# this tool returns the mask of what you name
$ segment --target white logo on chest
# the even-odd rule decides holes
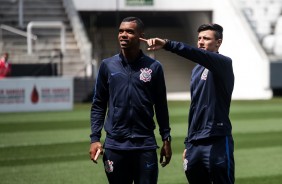
[[[205,69],[202,74],[201,76],[201,80],[206,80],[208,75],[209,70],[207,69]]]
[[[151,76],[152,70],[147,68],[142,68],[140,69],[141,73],[140,76],[140,80],[144,81],[145,82],[150,82],[151,80]]]

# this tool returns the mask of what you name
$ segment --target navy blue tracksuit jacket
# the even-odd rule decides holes
[[[153,149],[157,148],[154,134],[155,124],[153,118],[156,113],[156,118],[159,125],[159,131],[163,140],[170,136],[170,132],[165,81],[161,63],[145,55],[140,50],[140,57],[135,61],[129,64],[124,58],[122,54],[116,55],[103,61],[100,67],[98,76],[95,88],[91,111],[91,133],[90,137],[92,142],[100,141],[101,134],[101,130],[104,126],[107,138],[106,139],[105,148],[126,150],[139,149]],[[118,142],[114,141],[127,140],[138,140],[142,139],[144,141],[134,148],[129,144],[123,141],[122,145]],[[111,143],[107,143],[111,140]]]
[[[191,88],[191,105],[189,115],[189,122],[188,135],[185,141],[186,143],[191,141],[216,136],[226,136],[231,135],[232,126],[229,118],[229,114],[231,99],[234,83],[234,77],[231,59],[218,53],[211,52],[174,41],[170,41],[165,45],[165,49],[184,57],[198,64],[195,67],[192,72],[191,83],[190,90]]]

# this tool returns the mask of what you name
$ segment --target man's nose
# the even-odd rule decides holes
[[[198,42],[199,44],[203,44],[203,42],[204,44],[203,39],[199,39]]]
[[[122,38],[123,37],[126,37],[127,35],[127,33],[125,31],[121,33]]]

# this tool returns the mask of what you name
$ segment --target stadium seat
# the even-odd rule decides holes
[[[268,35],[264,37],[262,41],[262,46],[265,50],[267,54],[272,54],[273,52],[274,44],[275,40],[275,36],[273,35]]]
[[[282,21],[282,16],[279,16],[279,17],[275,25],[274,33],[272,35],[268,35],[264,37],[262,41],[262,45],[266,52],[268,53],[272,53],[277,56],[282,56]]]
[[[271,34],[271,25],[269,21],[265,19],[261,19],[263,20],[257,22],[256,31],[256,32],[258,36],[259,40],[261,40],[267,35]]]
[[[272,26],[274,26],[278,18],[281,13],[282,4],[280,3],[273,3],[275,2],[271,3],[268,6],[267,13],[267,17],[266,17],[269,21]]]

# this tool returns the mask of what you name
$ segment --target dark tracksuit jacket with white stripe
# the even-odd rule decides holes
[[[229,116],[231,98],[234,85],[234,77],[232,63],[231,59],[218,53],[208,51],[190,46],[180,42],[168,41],[164,48],[165,49],[188,59],[198,64],[193,68],[190,87],[191,93],[191,104],[189,114],[189,120],[188,134],[185,143],[214,136],[226,136],[231,135],[232,128]]]
[[[155,126],[153,118],[156,113],[156,119],[159,125],[159,131],[163,140],[170,136],[170,131],[165,83],[163,71],[161,63],[145,55],[140,50],[140,57],[135,61],[129,64],[124,58],[122,54],[118,54],[110,58],[104,59],[100,67],[99,73],[97,78],[91,110],[91,142],[95,142],[100,141],[103,125],[106,132],[105,148],[124,150],[143,149],[147,150],[157,148],[154,132]],[[138,145],[131,145],[135,140],[139,140]],[[140,139],[144,140],[140,144]]]

